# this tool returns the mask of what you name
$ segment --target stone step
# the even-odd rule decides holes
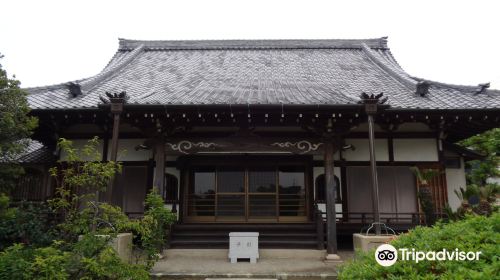
[[[177,224],[173,226],[169,246],[172,248],[227,248],[229,244],[229,238],[228,236],[230,232],[259,232],[259,247],[264,248],[308,248],[312,249],[317,247],[316,225],[312,223],[269,224],[206,224],[201,223],[197,224]]]
[[[307,273],[285,274],[231,274],[220,274],[216,275],[204,274],[184,274],[170,273],[151,273],[151,279],[166,280],[213,280],[217,279],[226,280],[236,279],[240,280],[257,279],[266,279],[289,280],[333,280],[337,279],[337,274],[333,273],[317,274],[319,273]]]
[[[317,240],[292,240],[286,239],[288,240],[277,239],[279,240],[259,240],[259,247],[276,246],[283,246],[287,248],[308,247],[313,247],[317,245]],[[179,246],[186,245],[190,245],[194,246],[199,245],[207,245],[208,247],[216,245],[220,245],[224,246],[229,247],[229,240],[221,239],[215,239],[205,238],[203,239],[183,239],[185,240],[174,239],[170,241],[170,246],[174,247]]]
[[[323,250],[299,249],[260,249],[259,252],[260,258],[269,259],[293,259],[297,260],[304,259],[308,260],[312,259],[316,259],[321,260],[325,258],[326,252]],[[188,259],[197,258],[209,258],[222,259],[226,260],[228,256],[229,250],[227,249],[165,249],[162,254],[166,259],[175,258],[184,258]]]

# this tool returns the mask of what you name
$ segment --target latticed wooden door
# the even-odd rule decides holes
[[[429,182],[429,186],[431,191],[433,203],[437,214],[443,213],[445,207],[447,202],[447,186],[445,170],[443,166],[439,164],[434,165],[420,165],[418,166],[420,170],[432,169],[437,171],[438,175],[432,178]],[[420,183],[417,179],[417,190],[421,189],[420,188]],[[423,211],[420,208],[420,202],[419,205],[419,211]]]

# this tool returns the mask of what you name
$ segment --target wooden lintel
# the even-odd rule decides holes
[[[237,137],[213,138],[170,138],[165,141],[165,149],[169,154],[174,155],[201,154],[249,153],[264,153],[287,154],[323,154],[324,146],[322,139],[306,138],[282,138],[250,137]]]

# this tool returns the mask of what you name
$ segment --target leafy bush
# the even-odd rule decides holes
[[[15,243],[20,243],[32,245],[36,247],[49,245],[55,237],[55,231],[52,229],[53,223],[50,222],[50,216],[53,214],[46,204],[26,202],[22,202],[17,205],[17,207],[11,207],[8,197],[0,195],[0,250]]]
[[[24,248],[23,244],[14,244],[14,245],[5,249],[6,250],[0,253],[0,279],[29,279],[30,275],[29,272],[33,258],[33,250],[28,248]]]
[[[113,279],[149,279],[149,274],[147,269],[141,265],[133,265],[122,262],[111,247],[108,246],[109,238],[94,236],[96,235],[85,235],[82,239],[74,244],[67,244],[56,242],[51,246],[35,249],[18,244],[13,245],[0,254],[0,279]]]
[[[92,234],[87,234],[79,241],[72,246],[72,261],[69,265],[73,271],[76,271],[71,278],[78,279],[149,279],[149,274],[147,269],[144,265],[129,264],[122,262],[113,249],[108,245],[109,240],[112,236],[105,237]]]
[[[73,212],[70,218],[68,217],[64,222],[59,225],[61,229],[74,239],[81,235],[92,233],[97,234],[114,234],[127,231],[130,227],[132,222],[123,212],[120,207],[111,205],[107,203],[103,203],[92,201],[86,203],[86,207],[78,211]]]
[[[500,249],[498,245],[500,241],[500,213],[496,212],[489,217],[481,216],[468,216],[463,220],[446,224],[438,222],[434,227],[418,227],[406,234],[402,235],[390,243],[396,248],[414,248],[421,251],[439,251],[445,249],[451,251],[457,249],[463,251],[482,251],[478,261],[430,261],[426,260],[418,262],[398,260],[395,264],[389,267],[384,267],[377,264],[374,257],[374,251],[357,254],[354,260],[341,267],[339,274],[339,279],[497,279],[500,274]]]
[[[121,168],[120,164],[111,162],[101,162],[97,152],[97,138],[93,138],[82,150],[73,149],[71,141],[59,140],[59,145],[67,155],[67,162],[51,169],[51,173],[57,181],[56,197],[49,201],[50,209],[45,206],[37,206],[33,204],[22,204],[17,208],[10,207],[8,197],[0,194],[0,246],[10,246],[0,253],[0,279],[149,279],[148,271],[157,259],[166,241],[169,226],[175,221],[175,217],[164,205],[163,199],[154,190],[148,194],[145,203],[145,216],[138,220],[130,220],[119,207],[95,201],[95,191],[104,191],[109,181]],[[134,236],[134,246],[145,254],[145,262],[141,259],[135,264],[124,263],[109,245],[109,240],[121,232],[132,232]],[[50,223],[46,219],[52,210],[63,215],[64,221],[57,225],[57,235],[53,234]],[[14,241],[24,243],[11,245]],[[89,159],[94,161],[83,161],[83,158]]]
[[[170,210],[165,207],[162,197],[158,195],[154,187],[151,192],[147,195],[145,202],[145,213],[143,219],[131,220],[124,214],[120,208],[106,203],[88,202],[86,208],[72,213],[71,219],[67,219],[59,225],[68,236],[72,236],[74,241],[80,235],[86,235],[91,234],[116,236],[115,235],[122,232],[132,232],[134,236],[133,241],[134,249],[139,251],[139,258],[146,257],[146,266],[151,267],[157,259],[167,240],[167,232],[170,226],[175,220],[175,216]]]
[[[162,197],[157,192],[155,188],[153,188],[146,198],[145,203],[145,213],[143,218],[135,223],[131,223],[130,228],[136,237],[137,241],[135,245],[146,253],[149,267],[158,259],[158,253],[160,253],[164,246],[167,240],[167,232],[169,229],[170,225],[174,223],[176,219],[175,214],[165,207]]]
[[[488,178],[491,178],[500,176],[500,171],[498,167],[500,164],[500,128],[495,128],[480,134],[476,135],[462,141],[459,144],[466,148],[471,149],[484,155],[485,155],[485,158],[466,162],[466,168],[471,170],[467,175],[467,184],[486,185]]]

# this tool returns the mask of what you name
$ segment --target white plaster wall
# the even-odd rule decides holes
[[[393,139],[394,149],[394,161],[438,161],[438,156],[437,139]]]
[[[324,203],[318,203],[318,208],[324,213],[326,213],[326,204]],[[341,212],[342,212],[342,204],[337,204],[335,205],[336,211],[337,213]],[[342,218],[342,214],[337,214],[336,217],[337,218]],[[323,215],[326,217],[326,214]]]
[[[450,208],[454,211],[460,206],[461,202],[455,193],[455,190],[459,191],[460,187],[465,188],[466,184],[466,181],[463,158],[461,158],[461,168],[453,169],[455,168],[446,168],[445,170],[447,186],[448,202]]]
[[[79,151],[87,144],[90,139],[72,139],[73,147],[77,149],[77,151]],[[98,149],[100,156],[98,160],[102,160],[103,145],[103,141],[99,139]],[[61,149],[60,158],[61,161],[65,161],[67,158],[67,153]],[[94,158],[82,156],[82,159],[86,161],[91,161],[95,160]]]
[[[152,150],[141,150],[135,151],[135,147],[141,144],[143,144],[145,139],[120,139],[118,142],[118,152],[117,161],[146,161],[152,158]],[[111,152],[111,141],[110,139],[108,149],[108,159],[110,158]]]
[[[343,151],[343,157],[348,161],[370,161],[369,148],[369,139],[345,139],[346,144],[351,144],[356,148],[353,150],[349,150]],[[389,161],[388,144],[387,139],[375,139],[375,156],[377,161]]]

